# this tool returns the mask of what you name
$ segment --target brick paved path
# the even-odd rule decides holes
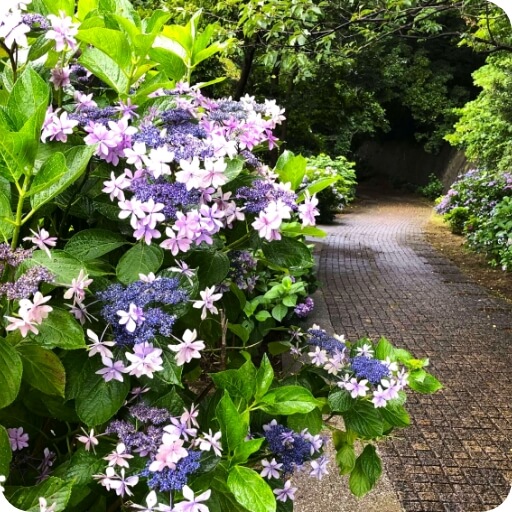
[[[432,373],[442,381],[446,388],[433,396],[413,394],[407,403],[414,424],[380,446],[389,477],[406,511],[484,512],[500,505],[509,493],[512,475],[512,306],[491,296],[482,288],[471,282],[424,240],[421,229],[431,214],[431,208],[414,199],[369,197],[350,213],[340,216],[337,225],[328,227],[329,237],[323,241],[319,269],[324,295],[335,331],[352,339],[366,335],[376,340],[382,335],[416,355],[430,357]]]

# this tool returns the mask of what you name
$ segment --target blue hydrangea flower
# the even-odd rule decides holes
[[[351,367],[358,379],[366,379],[371,383],[375,385],[379,384],[382,379],[390,376],[389,368],[381,361],[377,359],[361,356],[357,356],[351,359]]]

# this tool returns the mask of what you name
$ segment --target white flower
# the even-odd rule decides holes
[[[200,439],[199,448],[202,451],[210,451],[212,448],[214,452],[219,458],[222,454],[222,447],[220,442],[221,436],[221,432],[219,431],[213,434],[211,429],[209,429],[209,433],[207,434],[203,432],[203,439]]]
[[[207,506],[200,503],[205,501],[209,499],[211,494],[211,490],[208,490],[196,497],[192,489],[186,485],[182,488],[182,493],[186,501],[181,502],[175,505],[173,512],[209,512],[209,508]]]
[[[182,338],[183,342],[176,345],[168,345],[168,347],[171,351],[176,352],[176,365],[181,366],[195,358],[200,359],[201,355],[200,351],[205,348],[205,343],[201,340],[196,341],[197,333],[195,329],[192,332],[190,329],[186,329]]]
[[[201,319],[203,320],[207,317],[207,312],[211,312],[213,314],[218,314],[218,309],[212,303],[222,298],[222,294],[220,293],[214,294],[215,288],[213,285],[212,287],[208,287],[203,291],[199,292],[202,300],[198,300],[194,301],[193,306],[194,308],[198,309],[202,308]]]
[[[98,439],[94,435],[94,429],[91,429],[90,433],[88,433],[82,427],[81,429],[85,435],[77,436],[77,440],[85,445],[85,450],[89,452],[92,447],[93,452],[95,452],[95,448],[99,443]]]
[[[108,455],[103,458],[109,462],[109,466],[117,466],[129,468],[129,464],[127,460],[133,458],[133,455],[126,452],[126,447],[123,443],[119,443],[116,447],[116,449]]]

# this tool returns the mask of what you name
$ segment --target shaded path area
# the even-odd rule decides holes
[[[339,217],[336,225],[326,228],[330,235],[322,241],[318,274],[334,330],[352,340],[366,335],[375,340],[384,335],[396,346],[406,348],[418,357],[428,356],[431,362],[430,371],[444,383],[444,389],[432,396],[414,394],[409,397],[408,406],[413,422],[411,426],[379,446],[392,484],[406,512],[420,511],[483,512],[499,506],[508,495],[512,476],[512,305],[490,296],[486,290],[468,280],[453,264],[438,253],[423,239],[422,228],[431,214],[431,207],[414,198],[363,196],[358,207]]]

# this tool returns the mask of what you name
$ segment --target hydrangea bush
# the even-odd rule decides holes
[[[445,196],[442,197],[436,207],[436,211],[444,216],[449,223],[453,233],[465,235],[469,247],[486,255],[491,265],[500,267],[504,270],[512,269],[512,224],[510,220],[512,189],[512,173],[499,171],[493,172],[481,169],[471,169],[455,182]]]
[[[3,336],[0,340],[0,473],[7,498],[20,509],[38,512],[82,511],[257,512],[293,510],[293,474],[302,470],[319,479],[336,466],[350,477],[350,489],[359,496],[372,488],[381,472],[374,442],[410,422],[404,405],[406,385],[422,393],[438,390],[441,384],[423,368],[429,363],[393,347],[386,340],[349,342],[316,326],[306,331],[293,326],[313,311],[313,255],[304,237],[323,235],[314,223],[318,212],[316,195],[330,180],[304,182],[306,159],[284,151],[273,169],[264,164],[265,151],[279,144],[272,131],[284,118],[282,110],[272,100],[209,98],[203,91],[208,84],[190,84],[194,67],[223,48],[211,40],[212,27],[199,28],[200,12],[185,26],[165,25],[170,15],[159,10],[143,21],[126,0],[15,0],[1,4],[0,43],[3,52],[0,79],[0,257]],[[332,428],[337,455],[335,464],[324,455],[325,428]],[[330,427],[330,417],[342,415],[346,430]],[[284,364],[283,353],[290,352],[293,364]]]
[[[313,157],[307,157],[307,163],[306,174],[304,179],[304,183],[316,182],[323,185],[329,184],[324,189],[319,191],[318,196],[318,208],[319,212],[318,219],[319,222],[332,222],[336,213],[341,212],[343,208],[353,200],[355,196],[356,175],[353,162],[348,161],[345,157],[341,156],[333,159],[328,155],[324,154],[320,154]]]

